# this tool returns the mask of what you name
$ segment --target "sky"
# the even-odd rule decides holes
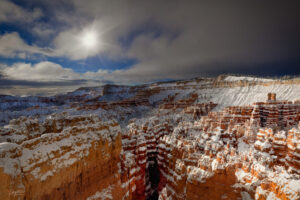
[[[300,1],[254,0],[250,1],[212,0],[207,1],[195,0],[150,0],[50,0],[0,0],[0,94],[19,95],[52,95],[56,93],[68,92],[84,86],[99,86],[105,84],[122,84],[131,85],[170,80],[179,80],[205,76],[217,76],[224,73],[261,76],[269,76],[300,75]]]

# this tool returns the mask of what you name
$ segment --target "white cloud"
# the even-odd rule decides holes
[[[36,46],[31,46],[25,43],[18,33],[16,32],[12,32],[14,33],[7,33],[3,35],[0,35],[0,56],[9,57],[17,57],[24,58],[28,57],[32,54],[39,54],[48,55],[46,56],[54,55],[53,51],[50,49],[40,48]]]
[[[13,3],[7,0],[1,0],[0,3],[0,22],[16,22],[14,21],[23,22],[31,22],[39,18],[43,15],[41,10],[36,8],[31,11],[28,11]]]
[[[7,66],[3,69],[1,70],[2,72],[7,78],[17,80],[39,81],[58,81],[75,80],[80,78],[80,75],[76,73],[71,69],[64,68],[60,65],[55,63],[49,62],[41,62],[34,65],[25,63],[18,63],[14,64],[11,66]]]
[[[33,34],[34,34],[42,38],[43,39],[47,38],[46,39],[50,36],[54,35],[55,34],[55,30],[51,27],[50,26],[45,24],[37,23],[32,29]]]
[[[99,55],[101,53],[110,52],[113,48],[113,52],[120,52],[121,48],[118,46],[109,44],[102,34],[100,30],[94,30],[97,34],[97,43],[94,47],[89,49],[83,44],[82,39],[85,33],[89,31],[90,27],[86,27],[83,29],[75,28],[59,33],[55,38],[53,42],[54,48],[42,48],[35,45],[28,45],[20,36],[18,32],[6,33],[0,36],[0,56],[13,58],[14,57],[22,58],[23,59],[28,58],[32,58],[34,54],[39,54],[40,56],[59,57],[66,57],[73,60],[77,60],[84,59],[90,57]],[[32,30],[35,34],[42,38],[46,38],[55,33],[47,27],[43,28],[44,27],[35,26]],[[119,59],[122,54],[118,53]]]
[[[58,34],[54,41],[55,50],[58,55],[60,55],[68,57],[71,59],[75,60],[87,58],[87,57],[95,55],[98,53],[97,49],[93,49],[92,51],[89,51],[83,47],[83,46],[80,39],[80,30],[76,28],[77,29],[73,29],[62,32]]]
[[[117,45],[115,38],[112,38],[112,34],[111,27],[105,22],[100,20],[96,20],[91,23],[87,25],[77,26],[74,27],[61,32],[57,35],[53,41],[53,45],[55,50],[56,55],[64,56],[74,60],[86,59],[86,58],[105,54],[105,56],[118,57],[119,60],[122,56],[122,49],[118,43]],[[93,47],[89,48],[86,47],[83,41],[84,36],[92,32],[96,37],[96,43]]]

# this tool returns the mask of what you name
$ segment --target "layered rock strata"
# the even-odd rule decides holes
[[[276,94],[269,94],[266,102],[258,102],[248,106],[231,106],[216,112],[211,111],[218,105],[213,103],[195,104],[196,95],[191,95],[185,100],[175,101],[175,97],[168,97],[164,102],[151,117],[130,120],[128,126],[122,130],[117,122],[101,120],[98,116],[90,115],[71,116],[67,114],[50,115],[44,120],[32,119],[23,117],[16,120],[12,120],[8,126],[1,128],[0,149],[0,199],[124,199],[128,200],[157,199],[165,200],[170,199],[280,199],[300,199],[300,101],[276,101]],[[168,106],[175,102],[173,107]],[[149,94],[139,94],[145,96]]]
[[[101,191],[106,191],[106,195],[115,199],[121,199],[123,194],[121,186],[120,167],[120,153],[122,149],[121,136],[121,131],[119,125],[113,121],[102,122],[97,116],[80,116],[54,115],[48,117],[42,125],[37,120],[21,118],[22,119],[12,121],[7,128],[1,130],[0,161],[0,199],[97,199],[102,195]]]
[[[270,101],[257,103],[251,106],[237,107],[229,107],[219,112],[210,112],[207,116],[193,122],[180,122],[173,116],[169,118],[154,117],[141,124],[137,122],[129,126],[129,132],[137,137],[142,137],[142,146],[151,151],[147,156],[146,172],[156,166],[159,176],[155,178],[158,183],[153,189],[150,181],[146,179],[141,187],[146,189],[146,196],[151,199],[158,191],[160,199],[270,199],[300,199],[300,184],[299,155],[300,147],[299,106],[299,102],[275,101],[274,95]],[[130,151],[135,152],[135,159],[139,159],[139,151],[134,150],[141,148],[134,143]],[[143,155],[142,163],[146,162]],[[156,152],[152,149],[156,145]],[[129,144],[126,138],[124,143]],[[150,137],[147,135],[155,135]]]

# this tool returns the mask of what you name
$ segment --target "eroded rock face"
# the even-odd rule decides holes
[[[124,133],[122,142],[123,146],[125,160],[126,162],[130,161],[132,165],[130,167],[133,172],[130,171],[131,178],[128,184],[132,186],[135,190],[132,194],[133,199],[144,199],[152,197],[158,190],[159,179],[158,162],[157,158],[158,152],[158,145],[157,147],[158,142],[161,137],[170,133],[172,129],[167,122],[161,123],[159,119],[155,118],[144,124],[141,126],[137,125],[135,121],[131,123],[128,128],[128,132]]]
[[[122,197],[122,190],[120,180],[119,166],[120,160],[119,156],[122,149],[121,138],[121,131],[119,126],[116,122],[112,121],[103,122],[95,116],[78,116],[72,117],[64,115],[57,116],[53,115],[48,118],[42,125],[35,121],[27,120],[25,123],[23,119],[13,121],[10,125],[6,135],[10,142],[2,142],[0,148],[1,152],[0,156],[0,177],[1,181],[0,192],[0,199],[85,199],[104,189],[110,188],[110,195],[117,199]]]
[[[295,102],[268,102],[256,103],[252,106],[240,107],[229,107],[217,113],[211,113],[207,116],[193,122],[179,122],[174,116],[169,118],[153,117],[144,123],[135,122],[129,125],[129,135],[123,137],[124,152],[134,155],[137,162],[146,163],[146,171],[144,166],[137,168],[138,173],[145,174],[155,166],[159,172],[158,184],[153,188],[149,179],[138,185],[142,194],[144,190],[147,197],[153,197],[157,191],[160,199],[245,199],[249,198],[262,199],[299,199],[300,191],[299,185],[300,169],[299,171],[300,130],[298,126],[300,113],[298,100]],[[143,143],[132,142],[139,140]],[[274,110],[279,114],[274,115]],[[256,109],[259,103],[259,110]],[[145,160],[145,151],[147,155]]]
[[[43,115],[32,117],[22,117],[10,121],[9,125],[0,128],[0,199],[129,199],[139,200],[146,199],[296,199],[300,199],[300,100],[290,101],[276,100],[276,93],[265,94],[264,99],[258,94],[260,102],[256,102],[243,90],[255,92],[262,88],[278,84],[278,90],[284,90],[290,86],[285,84],[300,84],[287,81],[259,81],[254,83],[248,80],[234,81],[227,77],[220,77],[219,80],[208,79],[192,81],[128,87],[108,86],[101,88],[84,88],[67,95],[62,95],[50,101],[55,106],[67,99],[69,104],[62,108],[69,112],[49,115],[48,111]],[[40,107],[33,107],[26,111],[31,112],[42,108],[42,103]],[[281,99],[284,94],[277,94],[277,99]],[[234,93],[233,98],[225,92]],[[117,117],[118,122],[109,119]],[[248,103],[241,104],[246,98]],[[230,103],[234,99],[235,104]],[[13,99],[14,104],[18,101]],[[128,117],[133,115],[137,118]]]

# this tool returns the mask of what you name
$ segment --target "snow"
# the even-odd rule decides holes
[[[247,144],[243,141],[243,138],[239,138],[238,141],[238,152],[245,153],[249,152],[250,146],[251,145]]]
[[[242,193],[241,191],[242,200],[253,200],[248,192],[243,191]]]
[[[195,179],[196,180],[199,182],[204,183],[206,179],[214,175],[214,173],[208,171],[192,166],[188,166],[187,172],[188,171],[189,171],[187,180],[191,182],[191,180]]]
[[[240,169],[236,171],[235,174],[237,178],[238,181],[243,182],[244,182],[244,177],[251,177],[251,175],[250,174],[245,172],[244,170]]]
[[[5,173],[8,174],[12,176],[16,176],[20,174],[21,172],[20,165],[20,161],[17,159],[13,159],[19,154],[21,154],[21,147],[18,145],[13,143],[3,142],[4,143],[0,143],[0,168],[3,168]]]
[[[208,94],[205,96],[210,96],[210,98],[201,100],[200,98],[197,103],[204,103],[210,101],[219,104],[215,110],[219,110],[227,106],[234,106],[249,105],[255,102],[266,101],[267,95],[270,91],[277,94],[277,99],[284,100],[295,100],[300,99],[300,85],[277,85],[265,86],[258,85],[254,86],[243,87],[225,88],[219,88],[205,89],[201,89],[196,92],[199,94]]]
[[[282,100],[289,100],[291,101],[300,99],[300,84],[280,84],[280,81],[275,83],[273,79],[267,79],[251,77],[241,77],[229,76],[224,79],[231,82],[243,80],[255,83],[260,83],[258,82],[266,83],[270,82],[270,84],[263,85],[257,84],[253,86],[248,86],[242,87],[238,86],[232,87],[212,87],[212,82],[209,81],[207,85],[204,88],[201,81],[194,85],[193,80],[182,89],[178,88],[176,83],[172,83],[168,84],[168,88],[163,90],[159,93],[152,95],[149,100],[151,104],[153,103],[161,101],[169,96],[175,96],[175,100],[183,99],[189,97],[191,93],[196,93],[198,97],[197,103],[202,103],[213,102],[219,104],[214,110],[219,110],[225,107],[230,106],[234,106],[249,105],[255,102],[261,102],[266,100],[268,92],[272,92],[277,94],[277,99]],[[161,88],[165,86],[159,84],[155,87]]]
[[[113,199],[112,192],[113,187],[114,189],[114,185],[111,185],[107,188],[103,189],[100,191],[98,191],[93,195],[87,198],[86,200],[97,200],[99,199],[104,200]]]
[[[271,191],[268,195],[266,200],[279,200],[281,199],[276,197],[276,196],[277,195],[272,192]]]
[[[262,150],[269,149],[271,146],[271,144],[267,141],[262,142],[258,140],[255,142],[255,145],[259,146],[261,149]]]
[[[253,77],[237,76],[225,76],[227,77],[223,80],[231,82],[238,81],[254,81],[258,82],[256,81],[265,82],[274,81],[274,79],[270,79],[262,78]]]
[[[41,135],[30,132],[27,134],[32,134],[33,138],[21,142],[20,145],[13,143],[4,142],[0,143],[0,167],[4,169],[4,172],[13,176],[20,174],[20,167],[24,173],[29,172],[37,179],[44,181],[49,177],[51,177],[61,169],[69,166],[88,155],[88,149],[92,147],[91,141],[105,141],[109,143],[120,133],[120,127],[114,125],[115,121],[108,121],[99,123],[99,119],[95,116],[81,116],[81,118],[86,120],[73,125],[72,127],[64,126],[64,129],[59,133],[45,133]],[[50,167],[48,171],[42,173],[39,167],[44,165],[46,161]],[[64,115],[64,121],[71,120],[72,118],[76,120],[77,116],[71,116]],[[108,128],[99,129],[100,125]],[[56,119],[58,121],[61,116],[58,115]],[[14,132],[12,132],[10,136],[14,137]],[[88,119],[90,123],[86,124]],[[21,129],[22,132],[27,131]]]
[[[276,160],[274,155],[254,150],[254,143],[248,144],[249,138],[247,134],[236,141],[232,133],[222,132],[218,126],[214,129],[206,133],[200,130],[199,122],[178,111],[162,111],[155,107],[163,100],[169,96],[175,97],[175,102],[189,97],[193,94],[197,94],[198,98],[195,103],[206,103],[211,102],[219,104],[213,111],[218,111],[227,106],[235,106],[248,105],[258,101],[265,101],[269,92],[276,93],[279,100],[287,100],[292,101],[300,99],[300,84],[283,84],[279,81],[275,82],[271,79],[248,77],[227,76],[222,82],[225,86],[212,86],[215,80],[209,79],[144,85],[144,90],[157,89],[158,93],[155,93],[149,97],[150,106],[132,106],[124,107],[120,106],[107,110],[102,109],[92,110],[77,110],[71,107],[72,103],[76,102],[83,105],[90,105],[89,100],[112,102],[131,98],[138,94],[138,90],[125,86],[111,86],[92,88],[82,88],[68,94],[57,96],[66,100],[61,106],[55,103],[43,103],[36,97],[25,98],[15,97],[0,98],[0,124],[7,124],[9,120],[21,116],[38,116],[37,120],[28,123],[24,121],[19,125],[12,123],[0,129],[0,167],[4,169],[5,173],[15,176],[20,175],[20,167],[25,172],[29,172],[35,177],[45,182],[62,168],[73,164],[83,157],[88,155],[88,150],[91,146],[91,142],[105,139],[109,144],[119,132],[123,132],[128,137],[122,140],[123,147],[129,147],[133,146],[138,149],[122,151],[120,156],[125,157],[124,164],[130,175],[135,175],[141,169],[135,165],[147,163],[147,167],[155,161],[138,160],[136,156],[159,152],[157,156],[158,164],[169,168],[170,164],[165,161],[176,159],[175,170],[168,169],[168,175],[162,171],[162,175],[175,184],[185,176],[189,182],[194,181],[204,182],[213,175],[219,169],[223,169],[228,166],[238,164],[249,167],[249,174],[240,168],[235,174],[239,183],[235,184],[246,190],[254,190],[257,186],[257,191],[264,192],[259,186],[260,180],[250,173],[252,169],[267,181],[272,181],[281,186],[284,192],[292,194],[300,190],[299,176],[292,176],[291,170],[269,168],[268,164]],[[40,124],[53,119],[49,114],[66,112],[73,116],[94,114],[102,119],[102,121],[115,117],[123,127],[122,131],[119,126],[110,128],[109,130],[93,131],[95,127],[87,121],[75,125],[75,128],[65,126],[64,122],[55,124],[57,129],[64,129],[59,133],[44,133],[44,130],[31,130],[26,128],[34,124]],[[281,131],[274,134],[273,144],[266,140],[268,136],[261,132],[253,132],[262,139],[255,142],[255,146],[260,146],[262,150],[272,148],[271,144],[286,145],[287,132]],[[100,199],[112,199],[112,186],[97,192],[87,200]],[[48,163],[55,167],[44,173],[38,166],[48,159],[52,160]],[[236,85],[229,87],[228,82],[246,82],[258,83],[257,85],[241,87]],[[300,147],[296,135],[287,146],[294,151]],[[27,130],[26,134],[11,134],[6,131],[21,128]],[[183,153],[181,160],[172,154],[174,148],[180,149]],[[133,177],[127,182],[122,183],[122,187],[127,188],[129,184],[142,177]],[[244,200],[251,199],[245,190],[240,194]],[[165,189],[173,194],[177,193],[168,184]],[[276,199],[273,193],[265,193],[268,199]],[[170,134],[164,126],[171,126],[174,131]],[[74,133],[79,130],[80,134],[72,134],[68,137],[65,136],[74,129]],[[26,109],[32,106],[41,106],[31,111]],[[140,128],[149,127],[145,135]],[[63,121],[65,114],[55,116]],[[72,149],[69,153],[60,148]],[[129,119],[133,118],[132,123],[127,126]],[[244,178],[252,182],[246,185]],[[55,152],[59,152],[60,156],[56,157]],[[243,115],[234,115],[235,119]],[[204,151],[208,151],[210,153],[205,156]],[[5,101],[13,101],[11,105]],[[135,185],[130,189],[136,190]],[[121,163],[118,170],[121,172]],[[300,157],[295,151],[294,155]],[[101,123],[97,119],[95,123]],[[194,152],[198,148],[200,152]],[[286,157],[287,161],[292,158]],[[73,145],[77,143],[81,145]],[[16,155],[17,159],[13,159]]]
[[[212,170],[214,171],[218,169],[224,169],[224,166],[221,164],[215,159],[214,159],[211,165],[212,166]]]

